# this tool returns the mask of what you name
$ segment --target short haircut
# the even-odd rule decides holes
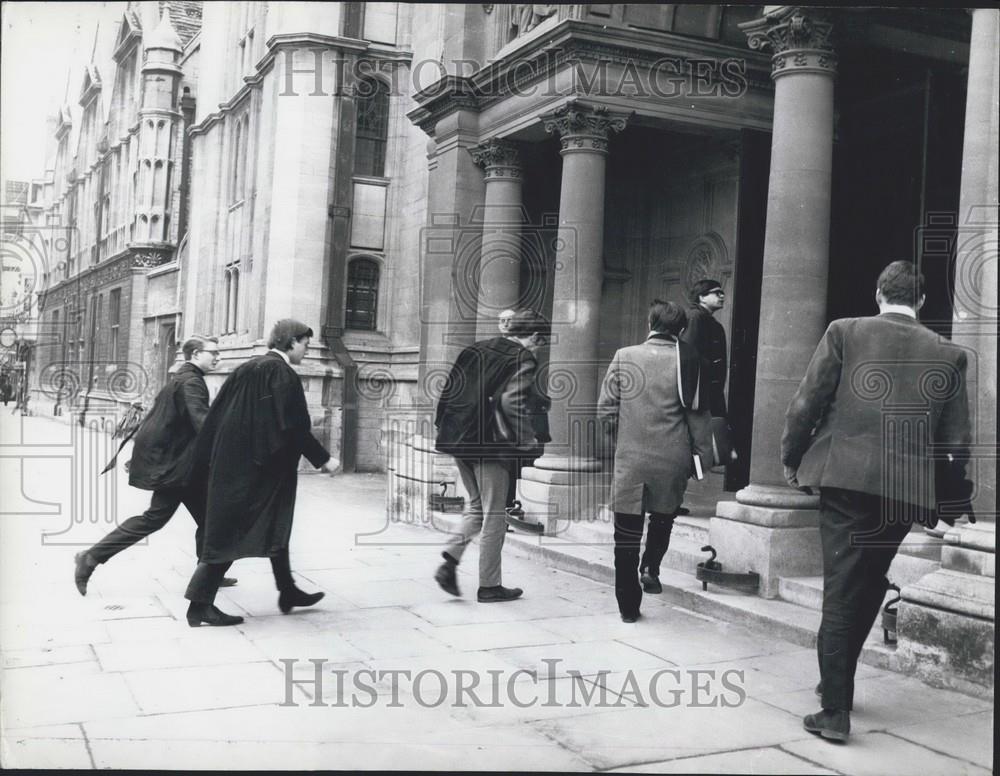
[[[218,338],[201,335],[193,335],[183,343],[182,349],[185,360],[189,361],[193,356],[196,351],[205,349],[205,344],[209,342],[218,344]]]
[[[299,321],[292,319],[281,319],[274,324],[268,339],[268,347],[285,352],[291,349],[295,341],[299,341],[306,337],[313,337],[312,329]]]
[[[516,311],[510,319],[507,332],[509,336],[523,337],[538,333],[548,335],[550,328],[549,321],[539,313],[530,309],[521,309]]]
[[[877,287],[886,303],[899,304],[915,307],[924,293],[924,278],[911,261],[899,260],[891,263],[884,268],[878,278]]]
[[[723,289],[722,283],[714,279],[704,279],[695,283],[692,287],[689,295],[689,299],[692,305],[699,305],[701,297],[705,295],[716,288]]]
[[[650,331],[671,334],[677,336],[687,326],[687,315],[681,306],[671,302],[658,299],[654,299],[649,308],[648,321]]]

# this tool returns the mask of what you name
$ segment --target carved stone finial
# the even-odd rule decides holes
[[[604,106],[591,107],[571,101],[543,119],[546,132],[559,134],[562,141],[562,152],[581,150],[607,152],[609,133],[622,131],[633,113],[612,113]]]
[[[469,149],[475,163],[484,168],[486,179],[501,178],[520,178],[522,174],[519,149],[516,144],[511,141],[498,138],[492,138],[477,146]]]
[[[772,78],[792,72],[815,72],[833,75],[836,69],[836,58],[832,41],[833,24],[818,11],[796,7],[784,7],[766,14],[762,18],[739,25],[747,36],[749,48],[756,50],[771,50],[774,54],[772,58]]]

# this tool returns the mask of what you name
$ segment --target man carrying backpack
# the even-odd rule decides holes
[[[501,553],[506,533],[505,507],[513,462],[537,445],[532,412],[540,412],[538,402],[533,401],[538,364],[530,349],[543,344],[548,331],[548,322],[533,310],[519,310],[511,318],[506,335],[478,342],[464,349],[457,358],[438,403],[435,422],[437,429],[436,450],[454,456],[469,499],[460,531],[443,552],[444,561],[435,574],[436,581],[448,594],[459,595],[456,571],[467,544],[482,531],[477,601],[484,603],[510,601],[522,596],[522,589],[504,587],[501,583]]]

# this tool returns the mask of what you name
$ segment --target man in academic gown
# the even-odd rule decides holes
[[[313,436],[302,382],[292,366],[302,362],[313,331],[297,320],[279,320],[271,331],[268,353],[252,359],[236,369],[221,387],[196,443],[193,481],[205,490],[207,503],[204,547],[185,595],[191,601],[187,616],[189,625],[233,625],[243,619],[223,613],[213,603],[220,582],[232,561],[246,557],[269,557],[279,594],[278,605],[284,614],[296,606],[310,606],[324,597],[322,592],[308,594],[297,588],[292,577],[288,551],[297,487],[297,469],[300,456],[305,456],[314,467],[330,473],[339,465]]]

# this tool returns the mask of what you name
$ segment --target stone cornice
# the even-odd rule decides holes
[[[768,74],[768,58],[763,54],[725,44],[668,33],[651,32],[627,28],[611,28],[585,21],[565,19],[499,60],[491,63],[470,76],[448,75],[412,96],[418,106],[407,114],[409,119],[429,134],[433,134],[435,125],[440,118],[456,110],[481,110],[535,84],[544,83],[558,72],[579,63],[609,63],[620,66],[646,69],[670,59],[688,61],[713,61],[739,60],[746,63],[745,77],[750,88],[766,92],[774,89]],[[581,93],[579,97],[594,97]]]
[[[174,248],[172,243],[159,243],[144,245],[132,245],[125,250],[95,266],[88,266],[75,275],[39,292],[39,311],[44,310],[48,305],[65,303],[68,298],[88,293],[96,289],[123,279],[135,272],[143,272],[152,267],[159,267],[170,262]]]

